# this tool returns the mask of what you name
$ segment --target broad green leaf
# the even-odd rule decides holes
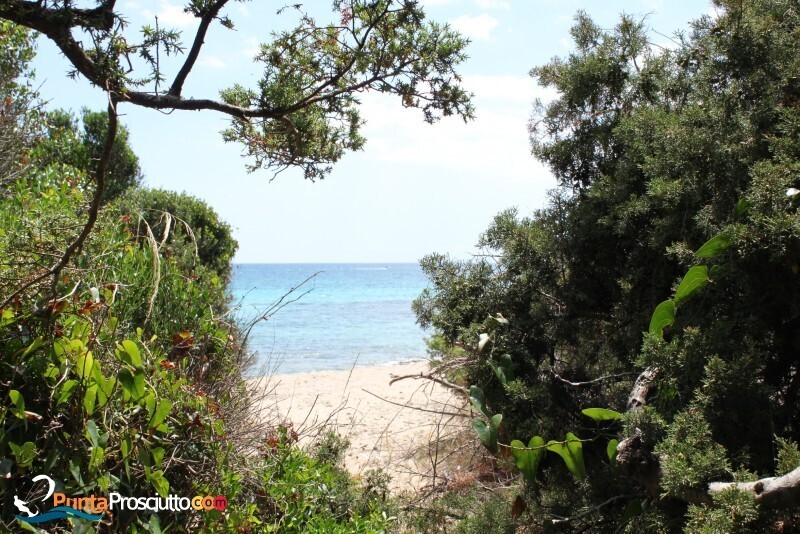
[[[567,468],[574,476],[580,480],[585,480],[585,468],[582,450],[582,444],[578,438],[572,433],[567,433],[566,438],[563,443],[552,440],[547,444],[547,449],[559,455],[564,461]]]
[[[164,420],[172,408],[173,404],[172,402],[166,399],[162,399],[158,404],[153,413],[148,426],[152,429],[158,427]]]
[[[498,443],[497,441],[499,428],[502,418],[502,414],[496,414],[490,421],[488,424],[483,420],[477,418],[472,420],[472,427],[476,432],[481,442],[491,453],[498,453]]]
[[[89,463],[90,471],[95,472],[102,466],[104,459],[104,455],[105,449],[99,446],[95,446],[91,448]]]
[[[675,319],[675,303],[671,300],[666,300],[657,306],[653,313],[649,327],[649,332],[655,334],[663,338],[663,330],[664,328],[673,324]]]
[[[45,344],[42,337],[38,337],[25,349],[21,355],[22,359],[26,357],[32,352]]]
[[[611,439],[608,444],[606,452],[609,459],[612,464],[614,464],[617,453],[617,448],[620,442],[616,439]]]
[[[213,422],[212,427],[215,433],[219,436],[223,436],[225,432],[224,423],[225,422],[221,419],[217,419]]]
[[[482,390],[482,389],[477,386],[473,385],[470,389],[470,400],[475,409],[484,415],[488,420],[490,416],[486,407],[485,395]]]
[[[96,424],[93,420],[89,420],[86,424],[87,437],[94,448],[95,447],[99,446],[99,435],[98,430]]]
[[[513,440],[510,444],[517,468],[521,471],[525,479],[530,486],[534,484],[539,465],[542,458],[545,454],[545,441],[539,436],[534,436],[530,441],[526,449],[524,443],[518,440]]]
[[[513,364],[510,354],[503,354],[499,359],[499,363],[489,359],[488,362],[499,382],[505,386],[509,380],[513,380],[514,377]]]
[[[737,220],[746,214],[750,207],[750,203],[744,198],[738,201],[734,208],[734,219]]]
[[[9,441],[9,445],[16,459],[18,466],[23,467],[28,467],[36,457],[36,447],[34,443],[30,442],[26,442],[21,446]]]
[[[602,408],[588,408],[583,410],[582,409],[582,413],[597,422],[610,421],[615,420],[619,420],[622,418],[622,414],[615,411]]]
[[[14,322],[14,311],[10,308],[4,308],[0,313],[0,327],[4,327]]]
[[[85,380],[92,376],[95,362],[91,352],[87,352],[76,359],[76,368],[75,370],[78,376],[83,380]]]
[[[153,458],[154,464],[156,467],[160,467],[164,457],[165,453],[164,449],[161,447],[156,447],[150,450]]]
[[[92,385],[86,388],[84,395],[83,402],[83,406],[87,414],[92,414],[95,408],[97,398],[98,386],[95,382]]]
[[[146,393],[144,377],[142,373],[132,374],[130,370],[126,368],[124,368],[119,371],[118,379],[123,388],[124,394],[123,396],[126,401],[130,399],[137,401],[141,399]]]
[[[121,441],[120,445],[120,449],[126,475],[129,481],[131,480],[130,463],[128,457],[131,453],[133,449],[132,440],[128,437],[127,437]]]
[[[25,404],[24,399],[20,392],[17,390],[10,390],[9,395],[11,401],[15,406],[18,412],[24,412],[25,408]]]
[[[708,266],[704,265],[700,265],[691,267],[681,282],[674,296],[674,302],[676,306],[692,297],[708,283]]]
[[[151,473],[148,478],[151,483],[161,497],[167,498],[169,494],[169,483],[163,475],[163,471],[159,470]]]
[[[729,247],[732,241],[731,236],[725,233],[721,233],[709,240],[695,252],[695,257],[700,258],[710,258],[719,256]]]
[[[110,378],[108,379],[103,379],[98,381],[97,399],[99,407],[105,406],[112,394],[116,383],[116,378]]]
[[[622,517],[620,523],[619,528],[621,528],[629,522],[635,517],[639,515],[643,512],[647,502],[646,500],[641,501],[639,500],[633,500],[628,503],[625,509]]]
[[[130,340],[123,340],[118,346],[116,353],[121,360],[138,370],[142,369],[142,362],[140,352],[136,343]]]
[[[61,387],[59,392],[57,401],[57,405],[61,404],[65,402],[70,398],[79,382],[71,379],[65,382]]]

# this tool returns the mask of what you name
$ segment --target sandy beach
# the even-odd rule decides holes
[[[257,396],[262,417],[291,422],[300,436],[300,445],[308,445],[322,429],[333,429],[349,439],[351,445],[346,455],[345,466],[356,476],[371,468],[382,467],[392,476],[392,488],[397,491],[420,489],[433,481],[434,476],[440,477],[449,449],[443,446],[430,447],[429,443],[438,439],[441,444],[457,441],[459,433],[469,425],[464,397],[428,380],[409,378],[390,383],[393,378],[418,374],[429,369],[426,361],[402,364],[357,368],[347,371],[330,371],[272,376],[268,379],[251,380],[250,384]]]

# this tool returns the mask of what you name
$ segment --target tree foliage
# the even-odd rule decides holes
[[[277,33],[272,41],[263,43],[254,61],[264,70],[254,88],[238,84],[221,92],[221,99],[183,97],[184,85],[199,57],[210,25],[217,22],[232,30],[235,23],[225,14],[229,0],[192,0],[184,10],[197,18],[198,27],[188,51],[181,45],[181,31],[145,26],[139,36],[125,31],[126,23],[113,0],[101,1],[95,9],[83,9],[71,3],[8,0],[0,3],[0,17],[41,32],[58,46],[74,68],[74,72],[108,93],[112,101],[163,110],[213,110],[232,116],[231,126],[224,133],[224,140],[242,142],[245,155],[251,159],[249,169],[266,168],[277,172],[294,166],[302,169],[306,179],[323,178],[347,150],[361,149],[364,141],[359,132],[363,122],[358,113],[359,93],[370,90],[398,95],[404,106],[421,109],[425,120],[431,123],[443,115],[458,115],[466,119],[473,117],[469,96],[461,86],[456,66],[466,58],[463,51],[468,41],[444,25],[426,21],[422,7],[412,0],[335,0],[332,5],[340,20],[320,25],[296,6],[299,20],[294,29]],[[185,53],[185,59],[169,85],[158,59],[161,51],[167,56]],[[84,48],[80,37],[87,37],[91,45]]]
[[[644,23],[625,16],[613,30],[602,30],[583,13],[576,15],[573,53],[531,70],[538,82],[559,92],[553,102],[537,102],[530,128],[533,153],[549,166],[561,185],[546,207],[526,218],[509,211],[499,215],[478,242],[486,254],[468,262],[433,254],[422,261],[432,285],[414,304],[419,320],[452,345],[476,347],[481,333],[489,334],[490,350],[474,350],[465,370],[467,382],[482,387],[491,413],[503,413],[505,439],[562,436],[571,431],[593,442],[584,446],[588,489],[572,505],[559,500],[559,515],[575,514],[578,522],[621,520],[626,500],[608,498],[639,492],[638,502],[651,502],[629,528],[683,524],[686,500],[698,503],[707,481],[754,480],[757,473],[774,473],[776,437],[797,440],[800,429],[800,379],[796,373],[800,311],[800,219],[798,215],[798,74],[797,50],[800,8],[790,0],[761,0],[750,2],[715,1],[720,16],[696,19],[689,32],[676,35],[674,50],[649,45]],[[604,407],[625,412],[634,379],[647,368],[646,411],[626,416],[624,426],[587,430],[579,415],[586,407]],[[604,460],[608,438],[629,439],[625,457],[615,459],[654,476],[625,479]],[[692,529],[726,515],[706,512],[708,506],[741,506],[738,497],[705,498],[689,510]],[[573,481],[552,478],[545,464],[539,495],[556,495]],[[503,383],[493,370],[504,353],[514,362],[515,379]],[[791,511],[762,512],[776,525],[791,518]],[[590,515],[577,514],[579,507],[601,505]],[[687,457],[685,449],[691,441],[700,448]],[[671,312],[659,304],[672,296]],[[739,512],[754,522],[750,508]]]
[[[84,108],[81,113],[81,125],[70,112],[58,110],[47,113],[44,122],[45,133],[37,144],[33,157],[37,164],[43,166],[55,164],[72,166],[90,176],[96,162],[101,156],[108,128],[108,115],[104,112],[94,112]],[[125,126],[120,126],[111,150],[106,177],[106,184],[103,196],[104,203],[119,197],[127,190],[140,184],[143,178],[138,158],[129,145],[129,132]]]

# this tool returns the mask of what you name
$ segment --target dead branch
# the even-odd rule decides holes
[[[562,377],[551,368],[551,373],[555,378],[561,382],[573,387],[581,387],[594,385],[606,380],[630,376],[636,374],[633,372],[628,372],[602,376],[589,381],[573,382]]]
[[[391,385],[398,381],[411,378],[412,379],[426,379],[446,387],[460,392],[468,396],[468,391],[463,387],[453,383],[443,378],[436,376],[436,374],[440,369],[437,368],[427,373],[421,372],[413,374],[396,377],[390,380],[389,384]]]
[[[408,408],[419,411],[437,414],[438,415],[444,415],[460,417],[471,417],[467,414],[456,412],[450,412],[438,410],[433,410],[420,407],[414,406],[408,403],[403,404],[392,401],[378,395],[367,390],[362,388],[362,391],[385,402],[404,408]]]

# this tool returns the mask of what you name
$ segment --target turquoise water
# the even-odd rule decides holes
[[[273,367],[278,363],[277,373],[294,373],[325,370],[348,369],[354,365],[372,365],[417,359],[425,357],[424,332],[416,325],[411,303],[428,283],[418,264],[239,264],[234,266],[230,290],[235,303],[239,303],[238,323],[243,327],[265,312],[285,294],[311,276],[316,275],[293,294],[285,297],[284,302],[291,301],[307,291],[301,298],[272,313],[267,321],[258,322],[249,334],[249,349],[256,352],[258,363]]]

